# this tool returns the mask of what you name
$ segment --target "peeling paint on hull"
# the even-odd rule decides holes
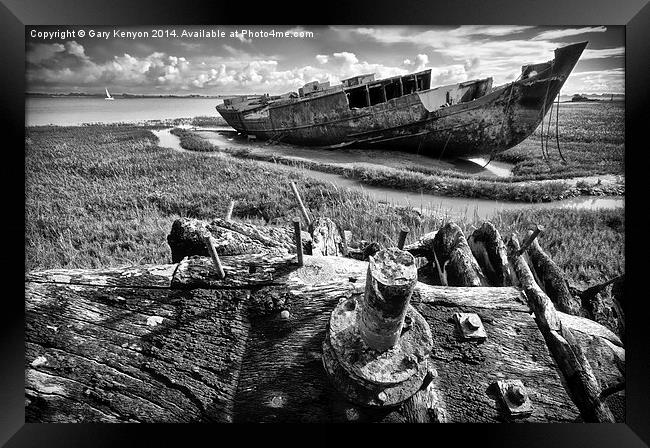
[[[588,43],[584,42],[556,49],[553,61],[535,66],[525,66],[524,69],[542,67],[540,74],[530,73],[522,79],[495,89],[474,99],[445,107],[431,107],[431,98],[440,94],[440,89],[430,89],[407,94],[372,106],[351,109],[344,89],[312,98],[258,108],[253,112],[238,112],[217,106],[217,110],[231,126],[241,133],[253,135],[260,139],[310,146],[351,146],[367,148],[392,148],[415,151],[430,156],[464,157],[491,154],[513,147],[531,135],[542,120]]]

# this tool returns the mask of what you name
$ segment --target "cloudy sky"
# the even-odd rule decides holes
[[[122,28],[83,26],[65,27],[49,26],[26,28],[26,77],[28,92],[71,92],[102,93],[105,86],[114,93],[191,94],[283,93],[296,90],[304,84],[314,80],[339,83],[341,79],[358,74],[375,72],[378,78],[403,74],[427,68],[432,68],[433,86],[492,76],[496,85],[515,80],[522,64],[552,60],[554,49],[568,43],[589,40],[589,45],[563,88],[562,94],[587,93],[624,93],[624,28],[619,26],[549,27],[514,26],[357,26],[301,27],[279,26],[126,27]],[[241,29],[252,32],[301,31],[314,34],[305,37],[279,38],[240,34]],[[182,36],[183,31],[213,31],[217,37]],[[148,33],[149,37],[115,36],[115,30]],[[89,37],[91,31],[108,33],[108,37]],[[55,34],[39,37],[38,32],[50,32]],[[162,29],[162,36],[158,35],[151,28]],[[57,32],[70,32],[65,37]],[[172,29],[177,37],[170,36]]]

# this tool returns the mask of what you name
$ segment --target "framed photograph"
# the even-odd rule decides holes
[[[357,3],[342,8],[331,5],[296,5],[290,17],[275,5],[177,4],[170,2],[8,2],[2,7],[5,74],[3,93],[8,131],[25,152],[6,163],[7,201],[25,221],[22,228],[8,212],[6,233],[25,233],[15,252],[24,254],[24,267],[9,257],[4,270],[18,291],[8,296],[3,329],[0,442],[13,446],[112,445],[216,436],[212,425],[161,425],[165,423],[220,423],[218,430],[241,436],[240,423],[340,424],[364,437],[382,436],[363,423],[402,423],[390,429],[426,439],[438,434],[502,446],[648,446],[648,391],[642,301],[635,297],[643,265],[630,257],[644,236],[632,225],[629,198],[640,203],[643,131],[648,119],[647,42],[650,9],[643,0],[618,5],[552,1],[532,5],[502,1],[441,5]],[[10,192],[23,182],[25,197]]]

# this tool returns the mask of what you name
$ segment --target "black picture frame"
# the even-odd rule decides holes
[[[0,443],[10,447],[35,446],[84,446],[149,445],[176,440],[189,447],[197,437],[206,437],[211,444],[227,443],[226,431],[239,442],[258,433],[283,444],[297,438],[304,444],[312,440],[344,442],[340,429],[307,430],[307,438],[297,437],[294,429],[245,430],[238,425],[218,429],[211,425],[24,424],[24,309],[22,280],[25,271],[21,263],[24,246],[17,234],[24,234],[24,197],[17,191],[19,183],[24,185],[24,113],[25,25],[65,24],[69,25],[214,24],[410,24],[451,25],[474,24],[551,25],[625,25],[626,31],[626,238],[626,283],[629,311],[626,315],[626,389],[627,403],[625,424],[471,425],[438,425],[432,428],[393,427],[387,432],[408,444],[412,437],[423,437],[426,443],[440,443],[442,436],[451,437],[447,443],[481,446],[565,446],[569,447],[646,446],[650,441],[649,389],[650,365],[645,337],[647,333],[643,271],[647,263],[637,261],[635,255],[645,256],[641,243],[646,238],[643,223],[646,190],[643,181],[645,130],[650,122],[650,82],[648,78],[650,54],[650,7],[647,0],[629,0],[623,3],[606,0],[548,0],[541,2],[511,0],[434,2],[371,0],[348,3],[296,4],[201,1],[146,0],[90,1],[3,0],[0,10],[0,39],[3,56],[0,106],[5,139],[5,163],[0,165],[6,211],[2,220],[5,248],[10,241],[12,250],[2,252],[0,273],[5,279],[0,310]],[[387,431],[364,426],[357,432],[360,437],[383,436]]]

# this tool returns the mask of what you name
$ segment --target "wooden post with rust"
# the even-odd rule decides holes
[[[204,235],[204,241],[206,246],[211,257],[216,271],[219,279],[225,278],[225,273],[221,264],[216,248],[216,243],[214,239],[211,235]]]
[[[300,223],[300,218],[294,218],[293,221],[297,257],[298,266],[303,266],[303,250],[301,230]]]
[[[615,422],[614,417],[607,405],[600,396],[601,389],[591,366],[582,349],[570,329],[564,326],[552,302],[535,281],[534,277],[522,255],[516,235],[513,235],[507,244],[508,258],[519,280],[526,296],[529,306],[534,313],[536,322],[565,381],[567,391],[578,408],[585,422]]]
[[[231,221],[231,219],[235,203],[235,201],[233,200],[231,200],[225,217],[225,221]]]
[[[295,182],[291,182],[291,186],[292,190],[300,209],[302,215],[304,219],[307,226],[309,226],[311,223],[308,213],[304,205],[296,186]]]
[[[401,333],[405,316],[413,290],[417,282],[417,270],[414,257],[410,253],[394,248],[378,251],[369,261],[363,306],[359,321],[359,326],[361,337],[370,348],[381,351],[386,351],[396,344]]]

